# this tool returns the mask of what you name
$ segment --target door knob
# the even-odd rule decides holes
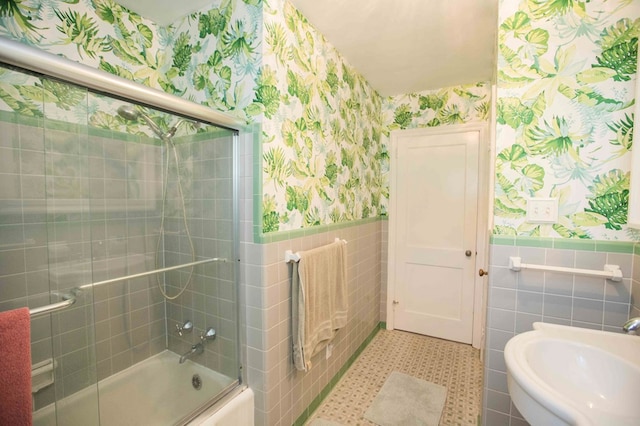
[[[472,255],[472,251],[470,250],[466,250],[465,253],[466,256],[469,257]]]
[[[482,269],[479,269],[479,276],[481,276],[481,277],[489,274],[489,272]]]

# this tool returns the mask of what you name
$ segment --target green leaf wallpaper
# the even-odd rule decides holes
[[[263,65],[258,76],[254,112],[265,114],[262,122],[263,160],[262,206],[263,232],[268,233],[379,216],[387,211],[389,192],[388,136],[391,130],[485,121],[489,120],[491,88],[488,83],[480,83],[383,98],[363,79],[304,17],[286,1],[276,0],[265,5]]]
[[[491,87],[489,83],[479,82],[480,83],[425,91],[386,98],[383,107],[383,121],[386,136],[393,130],[431,127],[476,122],[487,122],[490,116],[491,94]]]
[[[110,0],[50,1],[30,0],[7,0],[0,9],[0,36],[16,40],[140,83],[246,119],[245,109],[253,102],[255,82],[261,60],[262,8],[260,2],[221,0],[212,3],[211,9],[193,13],[166,27],[156,25]]]
[[[0,5],[0,36],[11,38],[240,117],[261,128],[260,180],[262,231],[268,233],[374,217],[385,213],[388,202],[388,135],[391,130],[484,121],[489,121],[491,89],[487,82],[382,98],[287,0],[216,0],[209,8],[191,14],[163,28],[108,0],[82,0],[70,2],[59,0],[8,0]],[[640,2],[625,0],[583,0],[550,2],[538,0],[501,0],[500,9],[497,76],[494,234],[623,240],[634,239],[626,224],[633,117],[635,64],[640,28]],[[5,72],[0,79],[0,108],[38,116],[43,102],[57,104],[59,112],[88,109],[91,124],[105,128],[132,127],[96,102],[86,106],[58,88],[23,82]],[[535,196],[560,198],[560,224],[539,226],[525,223],[526,198]]]
[[[494,234],[609,240],[633,240],[633,233],[625,228],[628,203],[629,174],[630,170],[636,59],[640,29],[640,2],[624,0],[557,1],[523,0],[515,1],[501,0],[498,39],[497,123],[494,228]],[[558,197],[560,222],[551,226],[525,222],[527,197]]]
[[[262,204],[263,232],[267,233],[374,217],[381,213],[382,200],[388,198],[388,187],[382,179],[381,162],[375,160],[382,155],[384,148],[381,143],[381,111],[382,99],[324,38],[288,1],[271,0],[264,3],[264,53],[262,66],[258,76],[254,104],[248,109],[254,114],[262,114]]]
[[[384,156],[381,140],[381,98],[368,84],[306,20],[290,3],[281,0],[271,1],[218,0],[209,9],[194,13],[167,27],[160,27],[109,0],[81,0],[77,2],[25,0],[11,2],[0,16],[0,34],[135,81],[262,124],[263,232],[272,232],[378,216],[382,201],[388,197],[388,188],[382,177],[380,158]],[[91,124],[103,127],[133,127],[117,116],[114,109],[90,104]],[[21,83],[2,81],[0,89],[9,86],[0,96],[17,108],[29,109],[28,99],[16,89]]]

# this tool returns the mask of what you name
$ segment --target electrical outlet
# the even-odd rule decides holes
[[[527,200],[527,222],[532,223],[558,223],[558,198],[531,198]]]
[[[333,348],[333,344],[328,344],[326,347],[326,359],[329,359],[332,355]]]

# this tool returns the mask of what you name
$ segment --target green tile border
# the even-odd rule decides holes
[[[522,247],[527,247],[548,248],[553,248],[553,239],[547,238],[525,237],[516,237],[515,242],[516,245]]]
[[[515,236],[494,235],[490,235],[490,243],[496,245],[514,246],[515,244]]]
[[[322,390],[319,395],[317,395],[311,403],[296,420],[293,424],[293,426],[302,426],[311,416],[324,400],[362,352],[369,344],[381,329],[386,328],[386,322],[379,322],[369,335],[349,358],[346,362]]]
[[[254,236],[254,243],[263,244],[278,242],[296,238],[314,235],[351,227],[363,225],[376,222],[383,220],[382,217],[373,217],[369,218],[351,221],[313,226],[308,228],[304,228],[292,230],[276,232],[266,234],[256,233]],[[254,230],[257,228],[255,225]]]
[[[597,241],[593,240],[567,239],[557,239],[554,243],[554,248],[559,249],[577,250],[584,251],[596,251],[596,247]]]
[[[616,241],[598,240],[576,239],[523,237],[498,235],[492,235],[489,242],[494,245],[548,248],[587,251],[593,251],[617,253],[631,254],[635,253],[640,254],[640,243],[633,241]]]
[[[623,253],[632,254],[634,251],[635,242],[626,242],[604,241],[596,241],[596,251],[602,251],[618,253]]]
[[[0,121],[5,122],[23,125],[32,126],[36,126],[41,127],[44,122],[44,117],[29,116],[10,111],[0,110]]]

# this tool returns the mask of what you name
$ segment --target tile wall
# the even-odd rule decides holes
[[[238,301],[236,292],[233,235],[233,156],[233,136],[226,135],[214,139],[177,142],[181,174],[184,183],[193,183],[184,187],[188,222],[197,260],[215,257],[229,259],[226,263],[215,262],[194,268],[190,284],[181,296],[167,303],[168,333],[169,349],[179,354],[189,351],[191,345],[200,341],[200,335],[209,327],[216,329],[216,339],[206,342],[204,355],[192,358],[193,362],[201,363],[232,378],[238,377]],[[165,240],[165,261],[167,266],[191,262],[192,258],[189,242],[184,227],[181,207],[175,177],[169,185],[167,211],[170,216],[165,225],[169,232]],[[169,296],[178,294],[189,279],[190,269],[186,268],[166,274],[167,288]],[[194,327],[193,332],[179,336],[174,326],[178,324],[182,325],[187,320],[192,320]],[[175,167],[170,167],[170,177],[175,175]]]
[[[387,280],[388,276],[388,271],[387,267],[388,263],[388,225],[389,223],[386,217],[380,222],[381,230],[381,260],[380,258],[381,269],[380,280],[381,278],[380,293],[380,321],[387,323],[387,288],[388,284]]]
[[[47,240],[45,185],[45,149],[43,120],[34,120],[33,126],[18,124],[17,115],[5,115],[0,123],[0,293],[0,311],[26,306],[35,307],[49,303],[48,263],[49,255]],[[50,320],[46,318],[33,319],[31,333],[34,362],[39,362],[52,357],[53,352]],[[22,158],[30,160],[30,165],[23,164]],[[53,388],[49,393],[53,396]]]
[[[8,167],[1,167],[0,250],[0,311],[25,306],[36,307],[61,300],[58,294],[67,293],[73,287],[143,270],[154,247],[151,243],[156,214],[152,188],[156,183],[143,180],[147,169],[156,170],[157,145],[145,144],[139,136],[128,142],[111,132],[91,131],[85,126],[63,125],[43,119],[18,119],[18,115],[3,113],[0,122],[2,159]],[[54,357],[56,361],[56,384],[36,394],[36,409],[96,382],[97,378],[111,374],[154,352],[153,344],[142,347],[139,343],[164,332],[164,323],[158,324],[157,298],[150,294],[144,279],[133,282],[82,291],[73,307],[59,313],[34,319],[32,323],[32,362],[36,363]]]
[[[86,267],[93,276],[86,282],[96,282],[154,269],[155,250],[159,232],[162,172],[161,163],[162,158],[161,149],[152,138],[146,138],[146,144],[106,137],[91,137],[88,150],[91,213],[90,217],[91,231],[89,237],[92,257],[86,260]],[[165,334],[164,305],[162,297],[155,285],[155,277],[151,276],[100,286],[93,289],[96,350],[98,380],[105,378],[165,349]],[[92,325],[90,317],[86,323]]]
[[[243,252],[246,264],[244,292],[246,300],[247,336],[247,374],[249,386],[254,390],[256,397],[256,425],[291,425],[302,415],[308,415],[307,410],[339,371],[378,325],[380,320],[380,292],[382,239],[381,221],[375,220],[313,235],[290,238],[284,241],[261,244],[245,244]],[[313,366],[307,373],[296,371],[292,364],[290,272],[290,265],[284,263],[285,250],[301,251],[330,243],[337,237],[347,239],[347,271],[349,302],[349,318],[347,326],[336,334],[332,356],[327,360],[322,352],[312,359]]]
[[[491,245],[486,349],[483,414],[483,424],[493,426],[515,426],[527,424],[511,401],[508,393],[506,370],[503,353],[506,342],[515,335],[531,330],[533,322],[545,322],[617,332],[629,316],[631,305],[631,288],[634,257],[633,252],[633,243],[618,243],[586,241],[569,242],[558,240],[533,239],[511,240],[494,238]],[[523,263],[527,263],[601,270],[605,264],[620,264],[624,279],[617,283],[603,279],[548,272],[525,270],[518,272],[511,271],[508,267],[510,256],[520,256]]]

